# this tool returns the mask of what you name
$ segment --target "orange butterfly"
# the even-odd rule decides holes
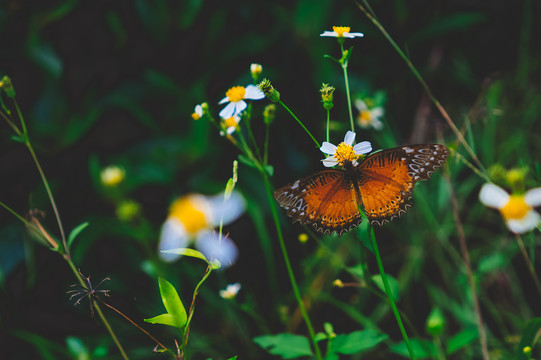
[[[358,205],[362,205],[371,224],[381,225],[404,213],[411,205],[410,201],[415,183],[420,180],[427,180],[435,170],[444,164],[450,152],[444,145],[432,144],[409,145],[376,152],[357,164],[357,157],[371,151],[370,142],[365,142],[352,146],[355,135],[353,132],[348,132],[344,141],[336,147],[329,143],[324,143],[321,150],[334,155],[322,161],[327,166],[341,165],[344,169],[327,169],[296,181],[276,190],[273,196],[292,219],[303,224],[312,224],[317,231],[324,233],[336,232],[341,235],[360,224],[362,220]]]

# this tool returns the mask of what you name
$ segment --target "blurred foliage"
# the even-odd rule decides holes
[[[156,249],[159,231],[174,197],[193,192],[215,194],[224,188],[238,153],[208,121],[192,121],[193,106],[207,100],[214,114],[228,87],[252,83],[248,66],[255,61],[263,65],[263,76],[271,79],[283,99],[319,140],[325,139],[325,114],[318,91],[324,81],[335,87],[331,142],[341,140],[348,125],[343,76],[336,64],[322,56],[339,54],[335,40],[318,37],[334,25],[348,25],[366,35],[349,43],[354,46],[349,69],[352,92],[385,96],[384,132],[358,131],[357,138],[371,140],[375,149],[415,142],[443,142],[466,156],[410,71],[377,29],[360,12],[353,1],[309,0],[283,1],[208,0],[34,1],[6,0],[0,6],[0,73],[11,77],[34,146],[53,189],[65,228],[77,232],[72,254],[75,264],[94,279],[112,278],[107,284],[112,296],[106,300],[160,339],[172,339],[175,333],[169,326],[143,324],[143,319],[164,311],[156,280],[161,275],[181,294],[184,305],[204,272],[202,262],[187,258],[169,265],[158,260]],[[376,231],[387,272],[394,277],[398,306],[408,320],[407,328],[420,355],[452,359],[479,359],[480,350],[472,299],[457,238],[457,225],[450,208],[450,198],[456,195],[474,271],[492,359],[526,358],[521,349],[531,344],[539,327],[540,295],[533,291],[531,276],[518,247],[496,211],[487,210],[476,199],[483,180],[452,155],[447,167],[416,189],[414,205],[408,214]],[[539,1],[429,1],[382,0],[370,2],[380,21],[412,60],[486,167],[498,164],[504,168],[528,168],[527,186],[541,185],[541,88],[541,23],[533,20],[541,10]],[[227,271],[213,273],[200,291],[190,337],[191,355],[195,358],[270,358],[253,338],[286,332],[305,335],[306,331],[295,303],[278,248],[261,179],[253,169],[240,163],[238,185],[247,200],[247,214],[225,229],[240,248],[239,262]],[[35,359],[121,358],[104,328],[91,318],[87,305],[74,307],[66,292],[76,280],[64,262],[29,237],[24,227],[2,209],[0,219],[0,358]],[[298,233],[310,231],[282,217],[287,244],[308,310],[318,334],[330,321],[344,347],[362,331],[373,334],[379,344],[362,353],[373,360],[407,353],[386,301],[373,256],[355,237],[356,232],[299,243]],[[11,129],[0,121],[0,200],[22,215],[35,208],[44,211],[43,226],[56,234],[56,222],[34,165],[24,148],[11,140]],[[273,183],[278,186],[321,169],[321,153],[285,111],[278,107],[271,131],[269,162],[274,167]],[[107,316],[132,359],[166,358],[151,351],[156,344],[111,311]],[[127,178],[113,190],[102,187],[99,171],[111,164],[123,167]],[[539,231],[523,236],[528,252],[539,274]],[[217,292],[231,282],[240,282],[243,288],[233,301],[221,299]],[[425,327],[434,307],[445,326],[436,332]],[[252,123],[257,142],[263,142],[264,123],[255,119]],[[359,283],[361,287],[332,287],[336,279]],[[540,346],[533,347],[533,357],[540,357]]]

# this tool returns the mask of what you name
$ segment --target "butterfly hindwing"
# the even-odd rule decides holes
[[[427,180],[435,170],[445,163],[450,151],[445,146],[436,144],[423,144],[399,147],[378,152],[368,157],[356,167],[358,173],[357,177],[363,205],[366,213],[371,223],[381,225],[406,212],[407,208],[411,205],[410,201],[415,183],[420,180]]]
[[[299,221],[303,224],[312,224],[317,231],[325,233],[336,232],[340,234],[358,225],[362,219],[359,212],[353,184],[345,175],[344,170],[336,170],[328,169],[298,180],[275,191],[274,196],[278,202],[286,211],[288,216],[293,217],[293,222]]]

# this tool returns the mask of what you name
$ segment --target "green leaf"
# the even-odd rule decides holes
[[[180,255],[187,256],[200,259],[204,261],[209,264],[210,264],[209,260],[200,252],[196,250],[189,248],[178,248],[176,249],[163,250],[160,252],[164,253],[168,253]]]
[[[529,321],[526,327],[522,333],[521,341],[518,346],[515,359],[518,360],[528,360],[529,358],[525,353],[524,355],[523,349],[527,346],[532,347],[534,343],[534,339],[536,338],[536,335],[541,328],[541,317],[537,317]]]
[[[372,329],[366,329],[368,330],[357,331],[347,334],[341,334],[332,340],[331,345],[331,351],[342,354],[354,354],[374,347],[389,337],[385,334]]]
[[[68,248],[71,248],[72,243],[82,230],[84,230],[89,224],[89,222],[84,222],[74,228],[70,233],[68,237]]]
[[[446,354],[450,355],[463,348],[469,345],[473,342],[478,338],[478,330],[475,328],[469,328],[461,331],[449,339],[447,342]]]
[[[394,301],[398,301],[399,299],[399,285],[397,280],[393,277],[387,274],[386,275],[387,279]],[[382,278],[380,274],[376,274],[371,277],[371,279],[374,283],[382,292],[386,293],[385,287]]]
[[[247,157],[243,155],[239,154],[238,156],[238,160],[242,163],[250,167],[254,168],[258,169],[257,168],[253,161]]]
[[[266,350],[271,354],[280,356],[285,359],[291,359],[300,357],[313,355],[308,339],[306,337],[292,334],[279,334],[275,335],[267,335],[254,338],[254,342]]]
[[[144,319],[144,321],[149,323],[156,324],[160,324],[167,325],[175,327],[177,327],[175,323],[175,319],[169,314],[162,314],[152,318],[146,319]]]
[[[426,340],[414,339],[410,339],[410,343],[416,356],[418,359],[429,358],[437,358],[437,351],[435,345],[430,341]],[[410,359],[410,355],[407,347],[404,341],[398,343],[391,346],[390,349],[393,352],[401,355]]]
[[[159,284],[160,292],[162,299],[164,305],[167,311],[167,314],[161,315],[149,320],[155,320],[157,318],[164,323],[163,321],[167,321],[167,325],[170,325],[182,329],[186,324],[187,320],[187,316],[186,311],[183,305],[175,288],[166,280],[160,277],[159,278]],[[169,315],[173,318],[168,320],[166,315]]]
[[[235,356],[232,357],[227,360],[236,360],[237,358],[236,354]]]

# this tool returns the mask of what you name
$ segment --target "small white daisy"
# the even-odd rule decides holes
[[[364,141],[353,146],[356,134],[350,130],[346,134],[343,142],[336,146],[328,142],[324,142],[320,148],[321,151],[326,154],[332,155],[322,160],[325,167],[332,167],[336,165],[340,165],[343,166],[346,162],[350,162],[356,164],[357,159],[362,155],[371,152],[372,148],[370,142]]]
[[[357,117],[357,122],[360,127],[365,129],[371,127],[378,131],[383,129],[383,124],[380,119],[384,114],[384,109],[381,107],[376,107],[369,109],[365,102],[358,98],[355,102],[355,106],[359,112],[359,114]]]
[[[223,130],[219,133],[223,136],[226,134],[229,135],[233,134],[238,128],[241,119],[239,115],[234,115],[226,119],[222,119],[221,124]]]
[[[219,103],[220,104],[228,103],[225,108],[220,111],[219,116],[226,119],[239,114],[247,107],[247,103],[243,100],[259,100],[265,97],[264,93],[255,85],[249,85],[245,87],[240,86],[236,86],[229,89],[226,93],[226,97],[222,99]]]
[[[198,104],[198,105],[195,106],[194,113],[192,113],[192,118],[195,120],[199,120],[203,115],[203,110],[202,106]]]
[[[504,219],[509,230],[514,233],[521,234],[535,229],[539,224],[541,220],[541,216],[533,208],[541,205],[541,188],[536,188],[529,190],[523,194],[514,194],[510,195],[503,189],[491,183],[487,183],[482,186],[479,196],[480,200],[485,206],[498,209]]]
[[[227,285],[226,289],[222,290],[219,291],[220,296],[225,299],[232,299],[236,297],[241,288],[241,284],[239,282]]]
[[[341,27],[333,26],[333,31],[325,31],[319,36],[326,37],[348,38],[363,37],[364,35],[365,34],[359,32],[351,33],[350,31],[350,27]]]

